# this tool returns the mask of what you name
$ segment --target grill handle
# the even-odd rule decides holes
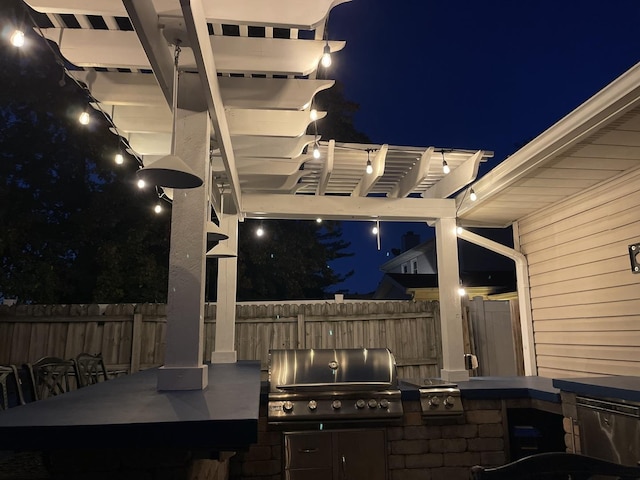
[[[346,459],[345,455],[342,455],[341,458],[341,468],[342,478],[345,480],[347,479],[346,466]]]
[[[307,454],[312,453],[316,453],[318,450],[318,448],[303,448],[298,450],[300,452],[298,453],[303,453]]]

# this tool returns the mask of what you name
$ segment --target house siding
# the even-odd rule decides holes
[[[640,342],[640,274],[632,274],[627,246],[640,241],[640,170],[635,170],[518,221],[519,240],[522,251],[528,258],[533,324],[538,374],[542,376],[557,377],[608,375],[635,375],[640,368],[640,357],[637,353]]]

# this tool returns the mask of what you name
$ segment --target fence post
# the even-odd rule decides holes
[[[139,371],[140,367],[141,344],[142,340],[142,323],[143,315],[140,313],[134,313],[133,320],[132,345],[131,348],[130,373],[132,374]]]
[[[299,313],[297,317],[297,322],[298,344],[298,348],[302,349],[306,348],[306,336],[305,317],[304,313]]]

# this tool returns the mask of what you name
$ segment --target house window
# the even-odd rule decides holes
[[[408,273],[408,263],[407,265],[406,263],[402,265],[402,273],[404,274]]]
[[[411,273],[413,274],[417,274],[418,272],[418,264],[417,259],[411,261]]]

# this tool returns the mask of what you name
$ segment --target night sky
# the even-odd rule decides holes
[[[491,150],[496,153],[494,159],[481,167],[480,175],[485,173],[589,98],[640,60],[640,3],[636,0],[611,0],[607,2],[588,0],[491,0],[487,1],[421,0],[354,0],[335,7],[330,14],[329,39],[347,41],[345,49],[334,55],[330,76],[345,84],[345,97],[361,105],[354,124],[375,142],[399,145]],[[377,252],[375,237],[369,233],[370,223],[343,223],[346,238],[351,241],[356,256],[333,264],[338,271],[356,269],[356,275],[337,287],[360,293],[374,291],[382,275],[377,267],[391,258],[386,253],[392,248],[399,248],[402,234],[409,229],[419,233],[423,241],[434,234],[425,224],[384,223],[381,227],[381,251]]]

